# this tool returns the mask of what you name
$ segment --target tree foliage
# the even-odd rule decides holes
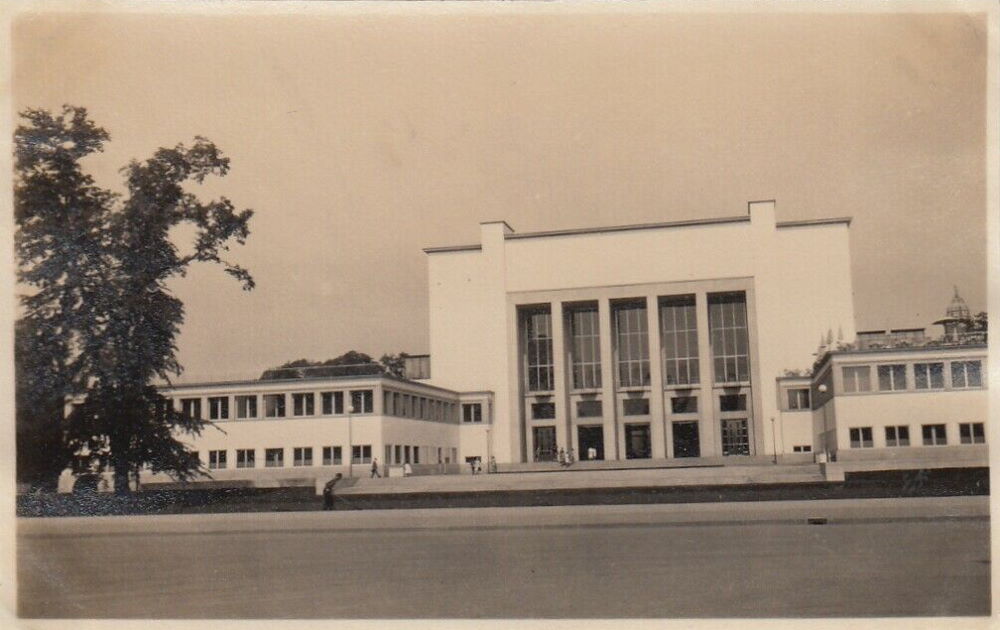
[[[377,361],[369,355],[355,350],[351,350],[334,358],[321,361],[299,359],[287,362],[275,368],[269,368],[262,373],[261,380],[272,380],[292,378],[301,378],[305,376],[320,377],[333,377],[338,376],[388,374],[402,378],[405,378],[405,358],[409,356],[406,352],[395,355],[385,354]]]

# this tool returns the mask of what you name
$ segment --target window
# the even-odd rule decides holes
[[[227,450],[209,450],[209,463],[208,465],[209,469],[225,469],[227,466]]]
[[[357,414],[364,414],[373,413],[373,390],[353,390],[350,392],[351,398],[351,403],[352,407],[351,412]]]
[[[239,449],[236,451],[237,457],[236,468],[255,468],[255,449]]]
[[[881,365],[877,366],[879,389],[881,391],[897,391],[906,389],[906,366],[902,364],[894,364],[892,365]]]
[[[810,410],[810,390],[807,388],[795,388],[787,390],[787,396],[788,410]]]
[[[914,365],[915,385],[916,389],[944,389],[944,364],[940,362],[935,363],[918,363]]]
[[[551,402],[543,402],[539,403],[534,403],[531,405],[532,415],[532,419],[554,419],[556,416],[555,407],[555,403]]]
[[[354,445],[352,448],[352,463],[359,464],[371,463],[371,445]]]
[[[312,466],[313,460],[312,455],[313,451],[311,447],[295,447],[293,450],[293,466]]]
[[[570,318],[573,388],[578,389],[593,389],[602,387],[600,355],[599,316],[597,305],[583,308],[577,308],[570,311]]]
[[[699,383],[699,361],[695,297],[691,295],[661,299],[660,306],[661,340],[665,358],[664,379],[665,385],[682,385]]]
[[[750,381],[749,370],[749,351],[745,293],[714,294],[709,296],[709,315],[710,341],[713,357],[715,382],[746,382]]]
[[[982,386],[981,369],[981,362],[977,360],[975,361],[951,361],[952,388],[969,388]]]
[[[845,393],[866,392],[871,390],[870,373],[870,366],[851,366],[841,368],[844,382],[844,389]]]
[[[671,411],[676,414],[689,413],[698,413],[698,398],[695,396],[678,396],[671,399]]]
[[[598,417],[603,416],[602,401],[598,400],[583,400],[577,402],[576,406],[577,412],[577,417],[583,418]]]
[[[182,411],[185,416],[202,419],[201,408],[201,398],[187,398],[185,399],[181,399]]]
[[[885,427],[885,431],[886,447],[901,447],[910,446],[909,427],[904,425],[899,426],[889,426]]]
[[[720,406],[720,411],[724,412],[745,411],[747,407],[747,396],[744,394],[724,394],[719,396]]]
[[[850,445],[851,448],[873,448],[872,427],[854,427],[849,429]]]
[[[970,444],[985,443],[984,427],[984,423],[959,423],[960,435],[960,444]]]
[[[554,372],[552,346],[551,315],[548,309],[524,311],[523,325],[525,338],[527,387],[529,391],[548,391],[554,389]]]
[[[236,418],[241,419],[256,418],[258,414],[257,409],[257,397],[254,395],[242,395],[235,397],[236,411]]]
[[[283,458],[283,448],[270,448],[265,450],[265,467],[284,467]]]
[[[339,391],[337,392],[322,392],[321,396],[322,414],[327,415],[344,414],[344,393]]]
[[[229,418],[229,397],[208,397],[209,409],[209,416],[211,420],[224,420]]]
[[[403,463],[402,454],[402,445],[394,445],[394,463]]]
[[[338,446],[326,446],[322,448],[323,466],[338,465],[342,465],[342,447]]]
[[[420,447],[418,446],[413,446],[413,463],[415,464],[419,464],[420,462]]]
[[[462,404],[463,414],[463,423],[482,423],[482,405],[479,403]]]
[[[285,394],[264,394],[264,399],[265,417],[285,417]]]
[[[619,387],[644,387],[650,384],[647,310],[644,302],[633,302],[615,305],[613,310],[616,335],[617,373]]]
[[[923,425],[922,428],[923,446],[928,446],[947,445],[946,432],[946,428],[944,424],[935,424],[933,425]]]
[[[744,455],[750,455],[749,440],[748,423],[747,419],[721,419],[722,431],[723,456]]]
[[[811,452],[812,450],[811,445],[797,445],[793,447],[793,452]]]
[[[310,416],[315,414],[315,410],[314,406],[315,398],[312,392],[306,393],[298,393],[292,394],[293,406],[293,415],[298,416]]]
[[[623,415],[629,416],[642,415],[649,415],[649,400],[644,398],[627,398],[623,400]]]

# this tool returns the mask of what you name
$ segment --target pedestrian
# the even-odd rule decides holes
[[[370,478],[377,478],[375,477],[381,478],[381,476],[378,469],[378,465],[377,458],[373,458],[372,462]]]
[[[412,475],[412,468],[410,463],[409,462],[405,462],[403,466],[403,471],[404,477],[407,477]]]
[[[476,474],[481,474],[482,472],[481,463],[481,459],[480,458],[476,458],[475,462]]]
[[[589,447],[587,452],[588,460],[596,460],[597,458],[597,449],[594,447]]]
[[[337,483],[342,477],[342,473],[337,473],[335,477],[326,483],[323,490],[324,504],[324,511],[334,510],[334,488]]]
[[[476,461],[473,457],[468,460],[469,461],[471,474],[474,475],[476,474]]]
[[[497,466],[495,456],[490,455],[489,466],[489,472],[492,473],[497,473]]]
[[[571,465],[573,464],[575,460],[575,456],[573,448],[569,448],[567,451],[567,458],[566,462],[567,466]]]

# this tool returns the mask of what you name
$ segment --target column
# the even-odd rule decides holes
[[[612,334],[610,301],[606,298],[600,298],[599,304],[600,355],[601,359],[604,456],[605,460],[617,460],[623,458],[623,454],[619,452],[617,424],[617,404],[615,392],[615,370],[612,347]]]
[[[567,450],[574,445],[568,427],[570,416],[568,408],[567,365],[565,344],[564,321],[561,302],[553,302],[549,304],[552,328],[553,345],[552,349],[553,357],[554,393],[557,449],[562,448]]]
[[[654,295],[646,295],[647,322],[650,368],[650,414],[651,422],[650,433],[652,458],[661,459],[666,457],[666,448],[663,377],[662,373],[661,340],[659,321],[659,307],[658,296]]]
[[[713,384],[712,350],[710,344],[710,337],[707,293],[699,290],[696,294],[696,316],[698,332],[699,356],[699,378],[700,382],[699,395],[699,437],[701,456],[706,457],[718,456],[722,455],[721,442],[721,428],[716,417]]]

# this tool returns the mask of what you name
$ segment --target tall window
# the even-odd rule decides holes
[[[344,396],[343,392],[337,391],[339,392],[322,392],[321,394],[322,414],[326,415],[343,414]]]
[[[351,412],[356,414],[369,413],[373,413],[373,390],[353,390],[350,392],[351,398],[351,403],[352,407]]]
[[[714,364],[715,382],[746,382],[750,380],[749,371],[749,350],[745,292],[709,295],[709,314],[710,336]]]
[[[211,397],[208,399],[209,405],[209,416],[211,420],[224,420],[229,418],[229,397]]]
[[[614,317],[616,340],[618,385],[622,387],[641,387],[650,385],[647,309],[644,302],[634,302],[616,305],[613,312]]]
[[[955,361],[951,362],[952,386],[956,388],[982,387],[981,368],[981,361]]]
[[[285,417],[285,394],[265,394],[264,397],[265,417]]]
[[[524,326],[526,358],[527,387],[529,391],[548,391],[554,389],[554,373],[552,345],[551,313],[547,310],[534,310],[524,312]]]
[[[865,392],[871,391],[870,370],[870,366],[849,366],[842,368],[842,371],[845,393]]]
[[[307,393],[296,393],[292,395],[293,401],[293,415],[298,416],[314,415],[315,411],[314,405],[315,399],[313,392]]]
[[[189,417],[196,418],[202,418],[201,409],[201,398],[188,398],[181,400],[182,410],[183,414]]]
[[[892,365],[880,365],[877,367],[879,387],[879,391],[897,391],[906,389],[906,369],[904,364],[894,364]]]
[[[463,413],[463,423],[482,423],[482,407],[481,403],[468,403],[462,405]]]
[[[600,357],[599,314],[597,306],[576,308],[570,311],[573,388],[578,389],[593,389],[602,387]]]
[[[914,365],[915,385],[916,389],[944,389],[944,364],[940,362],[934,363],[918,363]]]
[[[697,327],[694,296],[679,296],[663,299],[660,304],[661,337],[665,360],[664,375],[665,385],[683,385],[699,383],[699,369]]]
[[[236,415],[238,419],[256,418],[258,414],[257,409],[257,395],[243,395],[235,397],[236,409]]]

